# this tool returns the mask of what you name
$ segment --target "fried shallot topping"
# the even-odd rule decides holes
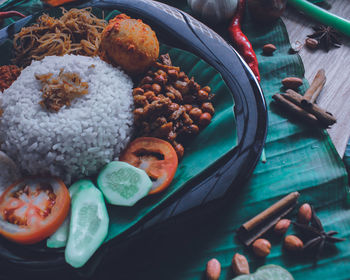
[[[63,72],[63,67],[59,73],[58,77],[53,77],[53,73],[49,73],[41,75],[35,74],[36,79],[40,81],[42,85],[42,99],[39,103],[42,107],[52,112],[57,112],[64,106],[70,106],[72,100],[88,93],[88,83],[82,82],[80,77],[78,73],[68,72]]]

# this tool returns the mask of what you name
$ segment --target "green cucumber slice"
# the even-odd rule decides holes
[[[103,242],[107,235],[108,229],[109,219],[106,207],[102,193],[90,182],[87,184],[83,184],[78,188],[78,192],[72,197],[71,220],[69,230],[68,242],[65,251],[65,258],[67,263],[76,268],[81,267],[86,263]]]
[[[70,213],[69,213],[64,221],[57,231],[47,239],[47,247],[52,248],[60,248],[65,247],[67,242],[69,230],[70,218]],[[88,180],[80,180],[70,186],[69,190],[71,199],[72,199],[74,195],[78,192],[81,186],[90,184],[94,186],[92,182]]]
[[[293,276],[285,269],[283,267],[276,265],[266,265],[261,267],[256,271],[254,275],[254,279],[259,280],[294,280]]]
[[[148,194],[152,186],[152,181],[148,176],[146,172],[127,163],[118,161],[113,161],[106,165],[99,175],[97,179],[97,184],[103,193],[105,197],[108,202],[114,205],[127,206],[132,206],[138,201],[144,197]]]
[[[234,280],[294,280],[293,276],[285,269],[283,267],[276,265],[267,265],[260,267],[255,273],[248,275],[241,275],[237,277],[234,278]]]
[[[55,233],[48,238],[46,244],[48,248],[61,248],[66,246],[69,230],[70,218],[70,214],[68,214],[66,218],[62,224]]]

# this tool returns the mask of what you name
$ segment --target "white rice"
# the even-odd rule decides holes
[[[0,137],[1,149],[15,161],[22,171],[30,175],[49,174],[61,177],[68,185],[72,180],[95,174],[107,163],[118,157],[119,153],[123,150],[131,138],[133,123],[133,114],[132,81],[122,70],[115,68],[96,57],[66,55],[62,57],[53,56],[45,58],[41,61],[35,61],[25,69],[11,87],[3,92],[0,96],[0,104],[4,112],[0,119]],[[61,68],[66,72],[75,72],[79,74],[83,82],[87,82],[89,86],[87,95],[73,99],[71,107],[62,107],[58,113],[49,112],[38,104],[42,95],[40,81],[36,80],[34,74],[45,74],[50,72],[57,76]]]

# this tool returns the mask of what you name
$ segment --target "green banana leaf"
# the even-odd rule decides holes
[[[163,192],[159,194],[150,196],[142,200],[132,207],[125,207],[108,205],[108,210],[110,221],[108,235],[105,241],[106,242],[114,238],[135,224],[140,220],[186,184],[190,180],[204,171],[237,145],[236,124],[233,110],[234,104],[232,96],[221,76],[215,69],[199,58],[188,52],[161,44],[160,54],[169,53],[174,66],[178,66],[190,77],[194,77],[197,82],[203,86],[208,84],[215,95],[212,101],[216,111],[211,123],[196,137],[185,146],[185,155],[179,165],[174,178],[170,186]],[[10,62],[12,46],[9,41],[0,47],[0,64],[5,64]],[[48,11],[50,15],[58,17],[62,14],[59,8]],[[120,12],[117,11],[105,13],[107,21]],[[101,17],[103,12],[99,9],[94,9],[93,12]],[[218,133],[221,137],[215,137]]]

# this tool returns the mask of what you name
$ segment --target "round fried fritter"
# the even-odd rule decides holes
[[[120,14],[111,20],[102,33],[101,49],[102,55],[105,59],[113,64],[121,66],[125,71],[131,74],[136,74],[144,72],[148,68],[155,62],[159,55],[159,44],[155,32],[146,24],[144,24],[141,20],[133,19],[124,14]]]

